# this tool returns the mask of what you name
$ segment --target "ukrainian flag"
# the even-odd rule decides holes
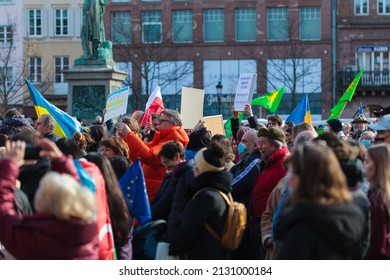
[[[298,105],[291,114],[287,117],[286,121],[290,121],[294,123],[294,124],[298,124],[303,122],[307,123],[312,124],[310,107],[308,97],[306,93],[304,97]]]
[[[62,137],[72,137],[75,132],[77,131],[81,132],[82,130],[80,123],[75,119],[55,106],[51,103],[47,101],[37,89],[26,79],[26,81],[30,94],[33,103],[37,114],[38,118],[43,114],[48,114],[52,116],[56,122],[54,130],[54,134],[58,135]]]

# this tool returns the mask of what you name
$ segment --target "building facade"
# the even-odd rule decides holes
[[[68,88],[62,73],[62,69],[67,69],[73,66],[74,60],[82,55],[82,50],[80,36],[82,17],[83,0],[63,1],[65,0],[23,0],[23,25],[24,51],[27,68],[25,75],[46,98],[60,108],[66,110]],[[35,112],[29,99],[29,93],[25,92],[25,105],[23,109],[24,113],[31,116],[35,116]]]
[[[22,26],[23,18],[21,17],[23,8],[21,1],[11,0],[1,0],[0,3],[0,98],[1,102],[0,111],[0,115],[4,114],[9,108],[21,106],[23,105],[23,100],[22,96],[23,88],[23,69],[25,68],[23,56],[23,45]]]
[[[273,1],[223,0],[217,1],[182,1],[163,0],[159,1],[123,0],[111,0],[105,12],[106,33],[113,43],[114,58],[118,66],[129,73],[127,83],[132,89],[131,104],[132,110],[143,108],[147,96],[157,85],[161,86],[165,107],[179,109],[181,86],[188,86],[205,90],[204,115],[213,115],[221,113],[226,117],[230,114],[238,79],[240,73],[256,73],[258,77],[254,97],[258,96],[286,85],[285,93],[277,114],[289,114],[305,93],[309,94],[312,113],[320,115],[329,111],[332,102],[330,93],[332,88],[331,69],[331,3],[327,0]],[[253,108],[259,114],[266,115],[264,108]],[[216,86],[220,82],[223,90],[218,94]]]
[[[351,103],[344,109],[344,115],[351,118],[357,111],[361,102],[367,115],[372,114],[372,111],[388,106],[390,103],[390,78],[389,74],[390,36],[390,0],[350,0],[348,1],[338,1],[337,14],[337,88],[339,96],[344,91],[350,82],[360,69],[364,69],[364,71]]]
[[[287,86],[277,114],[288,115],[298,103],[304,94],[308,94],[312,115],[323,119],[328,117],[333,106],[338,100],[360,69],[365,69],[352,102],[347,104],[342,117],[347,118],[353,117],[362,102],[367,114],[390,103],[389,51],[390,1],[386,0],[218,0],[108,0],[104,16],[106,38],[112,41],[114,58],[117,68],[129,72],[124,84],[131,87],[129,112],[144,108],[148,96],[158,84],[162,90],[165,107],[180,110],[182,86],[205,89],[204,115],[224,114],[225,119],[230,113],[240,73],[257,73],[257,81],[254,98],[281,86]],[[67,86],[61,71],[73,66],[74,60],[82,55],[80,35],[83,0],[68,1],[58,0],[22,0],[0,0],[1,7],[16,7],[19,23],[15,24],[14,47],[18,49],[16,57],[22,56],[25,69],[24,77],[29,78],[46,97],[60,108],[66,110]],[[7,43],[8,35],[6,17],[1,16],[0,43]],[[25,93],[23,110],[27,115],[35,113]],[[268,113],[264,108],[253,106],[256,114],[263,117]],[[16,38],[23,38],[23,49],[16,43]],[[15,78],[17,74],[7,68]]]

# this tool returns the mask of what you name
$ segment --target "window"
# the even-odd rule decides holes
[[[300,8],[300,39],[303,40],[320,40],[321,36],[321,9],[318,7],[307,7],[303,8]]]
[[[161,11],[144,11],[146,12],[142,12],[142,42],[145,43],[161,43],[162,41],[162,22]]]
[[[378,0],[378,14],[382,15],[386,15],[390,14],[390,0]]]
[[[29,57],[29,69],[30,79],[32,83],[38,83],[42,82],[42,62],[41,57]]]
[[[129,12],[113,12],[111,15],[111,31],[113,44],[130,44],[131,42],[131,13]]]
[[[203,14],[204,22],[204,41],[207,42],[223,42],[224,40],[224,10],[222,9],[207,9],[209,10],[204,10]]]
[[[68,28],[69,16],[68,9],[55,9],[55,35],[57,36],[61,36],[68,35]]]
[[[176,10],[178,11],[173,11],[173,42],[178,43],[185,43],[192,42],[192,11],[190,10]]]
[[[159,62],[151,61],[142,65],[142,73],[147,73],[146,77],[149,79],[142,78],[142,87],[144,93],[146,88],[149,88],[150,91],[153,91],[156,86],[160,86],[161,92],[165,95],[175,95],[181,93],[182,87],[184,86],[189,87],[193,87],[194,72],[193,65],[193,61],[169,61]]]
[[[6,25],[4,26],[0,26],[0,47],[8,47],[12,46],[13,41],[12,26],[10,25]]]
[[[64,77],[62,71],[62,70],[67,69],[69,69],[69,57],[55,57],[54,60],[54,79],[55,83],[63,83],[64,81]]]
[[[256,9],[236,9],[235,12],[235,33],[236,41],[256,41]]]
[[[354,0],[354,7],[355,15],[368,15],[368,0]]]
[[[322,83],[321,79],[322,73],[322,58],[295,58],[293,59],[267,59],[266,66],[267,71],[266,75],[267,87],[266,86],[267,91],[282,87],[292,82],[291,77],[295,77],[293,81],[295,86],[295,97],[299,100],[304,94],[309,93],[310,106],[312,114],[321,114],[321,101]],[[283,97],[284,102],[281,102],[278,108],[279,114],[291,114],[292,94],[290,87],[286,86],[286,87]]]
[[[132,95],[132,86],[131,88],[132,80],[132,63],[130,62],[115,62],[115,67],[119,70],[124,72],[127,73],[126,77],[122,83],[123,88],[124,87],[129,86],[129,95]]]
[[[231,108],[234,101],[235,95],[234,91],[237,87],[238,80],[240,73],[257,73],[257,62],[255,59],[251,60],[203,60],[203,88],[205,92],[204,101],[204,116],[207,116],[221,114],[226,118],[230,116]],[[221,96],[217,95],[216,86],[220,80],[223,87]],[[256,88],[253,92],[257,92]]]
[[[32,9],[28,10],[28,35],[32,37],[35,37],[42,36],[42,10],[40,9]]]
[[[267,11],[267,24],[268,40],[288,40],[289,37],[288,32],[288,15],[287,8],[268,8]]]
[[[234,98],[234,94],[231,89],[236,89],[240,73],[257,73],[257,61],[254,59],[245,59],[241,60],[203,60],[203,88],[207,95],[212,94],[216,94],[216,86],[219,80],[223,84],[222,92],[224,94],[233,94],[233,100]]]
[[[12,67],[0,67],[0,84],[2,85],[6,85],[7,88],[10,88],[12,85],[13,80],[12,71]]]
[[[390,56],[390,45],[386,45],[370,46],[364,45],[356,47],[357,65],[356,65],[352,65],[356,68],[352,71],[357,72],[358,70],[357,66],[362,69],[366,70],[366,73],[370,73],[374,75],[374,72],[388,77],[388,75],[390,68],[389,62]],[[371,74],[367,74],[368,78]]]

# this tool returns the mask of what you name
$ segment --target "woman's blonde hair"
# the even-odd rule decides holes
[[[312,131],[317,137],[318,135],[316,131],[312,125],[310,123],[302,122],[302,123],[295,125],[292,129],[292,138],[295,139],[300,132],[310,130],[308,131]]]
[[[374,178],[374,183],[369,188],[379,187],[379,191],[382,193],[383,197],[384,204],[385,204],[390,215],[390,174],[389,170],[390,162],[390,146],[386,143],[378,144],[370,147],[367,151],[367,153],[372,160],[375,164],[376,168]]]
[[[124,116],[122,120],[122,122],[126,124],[131,130],[133,132],[136,134],[140,134],[141,132],[141,128],[139,124],[136,119],[130,116]]]
[[[327,205],[337,203],[344,203],[350,201],[352,198],[347,186],[347,182],[345,176],[335,155],[331,149],[324,145],[308,143],[299,145],[294,151],[291,157],[291,164],[293,171],[300,178],[300,183],[293,195],[293,203],[310,203]]]
[[[58,218],[58,219],[67,220],[73,217],[88,221],[95,221],[97,211],[95,197],[93,193],[89,189],[82,187],[74,178],[67,174],[62,174],[55,172],[48,172],[41,180],[35,196],[34,203],[37,212],[51,214]]]

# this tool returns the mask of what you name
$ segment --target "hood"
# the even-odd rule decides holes
[[[178,165],[176,169],[173,174],[174,178],[182,176],[181,175],[189,170],[193,170],[191,171],[193,172],[195,165],[195,163],[193,159],[186,161]]]
[[[360,209],[352,203],[345,204],[322,205],[304,204],[298,205],[286,211],[286,232],[295,225],[302,225],[314,230],[319,235],[323,238],[333,247],[345,253],[347,253],[356,248],[357,244],[361,240],[364,230],[365,219]]]
[[[211,188],[209,187],[215,188],[225,193],[228,193],[232,191],[231,183],[232,181],[232,177],[233,177],[231,173],[225,170],[221,170],[223,171],[219,171],[205,172],[196,177],[195,176],[193,193],[194,193],[203,188]]]
[[[50,161],[50,160],[46,158],[38,160],[35,164],[29,165],[24,165],[20,167],[19,181],[20,180],[34,178],[39,177],[39,179],[44,176],[47,172],[51,170]]]

